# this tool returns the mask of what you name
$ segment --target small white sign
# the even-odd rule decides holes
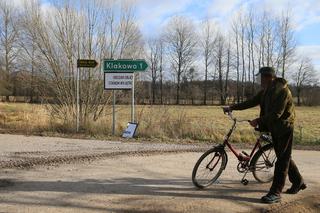
[[[104,73],[104,88],[107,90],[128,89],[132,89],[133,81],[133,73]]]
[[[133,123],[129,122],[127,126],[127,127],[123,133],[122,137],[127,138],[133,138],[135,134],[138,124],[137,123]]]

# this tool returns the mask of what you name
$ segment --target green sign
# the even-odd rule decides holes
[[[77,66],[78,68],[82,67],[87,68],[95,68],[98,64],[98,62],[94,60],[86,59],[78,59],[77,62]]]
[[[145,71],[148,67],[148,65],[145,60],[119,60],[105,59],[103,63],[103,68],[104,72],[134,72]]]

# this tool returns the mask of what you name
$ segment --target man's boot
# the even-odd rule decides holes
[[[302,182],[300,185],[294,185],[294,184],[290,187],[292,188],[287,189],[286,192],[288,194],[296,194],[301,190],[303,190],[307,188],[306,184]]]
[[[271,203],[276,203],[281,201],[281,199],[280,195],[274,194],[276,193],[269,192],[269,193],[261,198],[261,202],[264,203],[273,204]]]

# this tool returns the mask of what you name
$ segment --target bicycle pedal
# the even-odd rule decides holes
[[[241,183],[244,185],[248,185],[249,181],[247,179],[243,179],[242,181],[241,179]]]

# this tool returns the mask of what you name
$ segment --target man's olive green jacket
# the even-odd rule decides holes
[[[260,117],[258,123],[259,127],[261,131],[266,131],[270,132],[274,135],[280,135],[287,132],[288,128],[293,128],[295,117],[295,112],[292,95],[289,88],[286,80],[282,78],[276,78],[272,83],[266,90],[262,90],[255,96],[251,99],[239,104],[232,105],[231,108],[233,110],[242,110],[246,109],[260,105]]]

